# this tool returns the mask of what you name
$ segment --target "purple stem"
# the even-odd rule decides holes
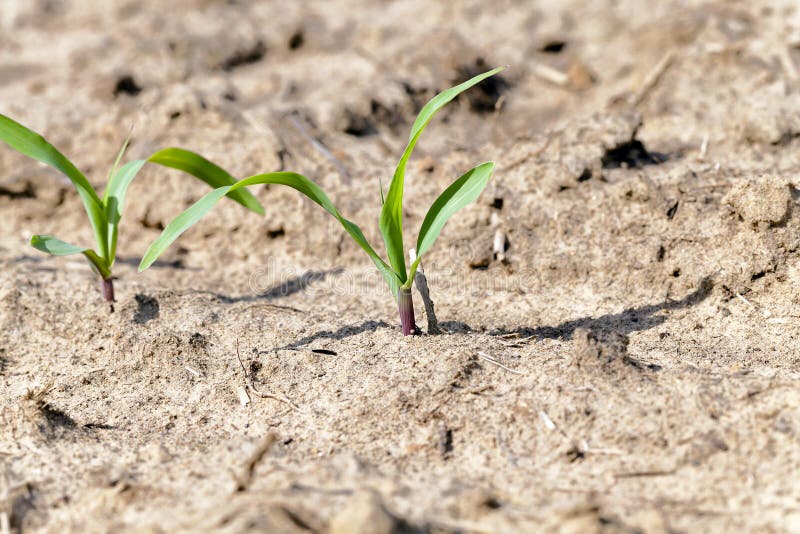
[[[113,283],[113,278],[102,279],[102,290],[103,296],[106,302],[113,304],[115,301]]]
[[[401,288],[398,292],[398,306],[400,317],[403,336],[419,334],[419,331],[415,323],[412,294],[410,288],[408,289]]]

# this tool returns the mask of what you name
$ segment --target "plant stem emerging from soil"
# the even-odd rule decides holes
[[[427,334],[431,335],[436,334],[441,334],[442,332],[438,325],[438,322],[435,313],[435,307],[431,298],[426,278],[422,264],[420,262],[414,277],[414,283],[423,301],[428,325]],[[415,247],[409,250],[409,258],[412,263],[417,259]]]
[[[412,294],[410,288],[400,288],[398,292],[398,307],[400,316],[402,332],[404,336],[409,335],[414,335],[419,332],[415,322]]]
[[[111,305],[113,311],[113,304],[115,301],[113,283],[113,279],[109,277],[102,280],[102,291],[105,301]]]

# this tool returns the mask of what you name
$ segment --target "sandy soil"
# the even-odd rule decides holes
[[[800,531],[800,92],[800,11],[793,0],[744,2],[611,0],[459,2],[268,2],[181,0],[164,9],[160,1],[6,0],[0,4],[0,111],[43,133],[100,185],[131,125],[135,126],[130,158],[173,144],[199,151],[239,176],[281,168],[301,171],[319,182],[377,246],[378,177],[387,183],[417,109],[434,93],[488,66],[510,64],[512,69],[451,105],[427,131],[409,168],[405,226],[413,237],[431,201],[455,176],[484,159],[498,162],[496,177],[479,201],[447,226],[425,265],[444,334],[403,338],[392,299],[368,260],[325,213],[287,188],[255,188],[269,215],[263,220],[228,202],[186,234],[152,270],[137,275],[137,261],[163,225],[207,190],[176,172],[147,166],[132,187],[120,234],[116,312],[103,305],[95,278],[81,258],[50,258],[26,246],[31,233],[53,233],[76,244],[93,242],[76,192],[56,173],[0,145],[0,507],[13,531],[74,532],[795,532]],[[236,393],[250,383],[248,405]]]

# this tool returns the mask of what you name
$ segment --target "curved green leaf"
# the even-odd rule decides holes
[[[107,180],[106,190],[102,199],[105,206],[109,193],[109,188],[108,184],[112,181],[116,173],[123,156],[131,140],[133,127],[131,127],[131,132],[126,138],[121,148],[109,173]]]
[[[107,226],[102,202],[84,175],[62,154],[42,136],[4,115],[0,114],[0,139],[14,149],[31,158],[51,166],[66,175],[75,186],[81,198],[90,221],[101,257],[108,258]]]
[[[72,245],[52,236],[44,235],[33,235],[30,240],[31,246],[43,252],[56,256],[63,256],[76,254],[80,253],[85,255],[96,272],[106,279],[111,278],[111,272],[106,262],[91,249]]]
[[[150,245],[139,266],[140,271],[147,269],[178,237],[201,218],[225,195],[245,187],[258,184],[277,184],[289,186],[303,194],[322,207],[338,220],[350,235],[369,256],[386,280],[395,296],[400,283],[398,277],[370,245],[360,228],[354,223],[344,218],[321,188],[304,176],[290,172],[277,172],[257,175],[244,179],[231,186],[222,187],[209,193],[170,222],[159,237]]]
[[[195,153],[188,150],[173,147],[160,150],[151,156],[147,161],[186,172],[200,179],[212,187],[218,188],[235,184],[237,180],[225,170],[212,162]],[[260,215],[264,215],[264,209],[255,197],[247,189],[229,191],[228,196],[252,211]]]
[[[226,186],[221,188],[213,190],[205,195],[199,200],[176,217],[167,225],[160,235],[148,248],[139,265],[139,273],[150,267],[155,260],[163,254],[170,245],[181,235],[198,221],[230,190],[231,186]]]
[[[109,253],[108,262],[109,266],[113,266],[115,259],[117,245],[118,227],[124,205],[127,190],[132,181],[147,161],[145,160],[134,160],[124,165],[115,172],[111,177],[105,190],[103,200],[105,207],[105,212],[108,223],[108,231]]]
[[[477,166],[460,177],[443,192],[432,205],[422,223],[417,242],[417,257],[410,269],[410,274],[406,284],[409,285],[413,279],[421,257],[430,249],[442,230],[445,224],[457,211],[476,200],[488,184],[494,170],[494,162],[488,162]]]
[[[407,282],[403,240],[402,219],[403,195],[405,171],[408,160],[421,134],[437,112],[461,93],[506,68],[500,67],[474,77],[463,83],[442,92],[434,97],[423,107],[412,126],[408,144],[397,166],[381,212],[379,224],[391,265],[403,283]]]

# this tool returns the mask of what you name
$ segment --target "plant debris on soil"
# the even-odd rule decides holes
[[[96,300],[96,279],[79,257],[51,258],[28,248],[32,232],[54,233],[72,242],[92,242],[78,194],[59,174],[0,145],[0,525],[21,532],[798,532],[800,522],[800,8],[794,0],[641,2],[637,0],[430,3],[349,1],[292,3],[177,0],[166,12],[161,1],[0,2],[0,111],[42,133],[100,185],[122,139],[135,124],[130,157],[141,158],[166,145],[191,148],[239,176],[280,170],[301,172],[323,186],[339,209],[379,243],[380,180],[387,185],[397,153],[421,103],[484,65],[511,65],[499,79],[452,103],[423,136],[407,170],[405,228],[419,228],[427,207],[451,180],[479,161],[497,161],[495,175],[482,197],[447,225],[423,266],[443,334],[403,337],[384,282],[332,218],[286,187],[252,188],[268,215],[263,219],[224,202],[144,274],[135,265],[164,225],[208,190],[162,167],[146,167],[131,188],[116,273],[116,313]]]

